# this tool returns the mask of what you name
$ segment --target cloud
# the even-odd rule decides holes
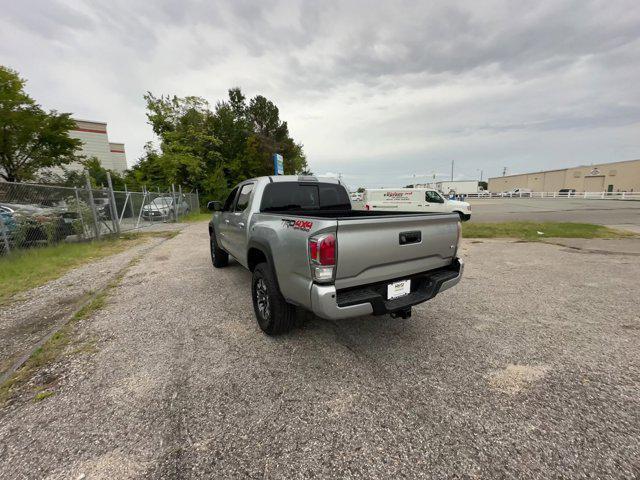
[[[583,163],[640,158],[640,88],[640,14],[635,1],[544,1],[528,4],[491,0],[484,2],[400,2],[247,0],[207,2],[198,0],[145,2],[140,0],[28,2],[9,2],[0,21],[0,59],[29,79],[28,90],[44,106],[108,122],[110,138],[126,142],[129,162],[134,162],[153,135],[146,121],[142,96],[147,90],[158,94],[201,95],[214,104],[231,86],[241,86],[247,95],[263,94],[276,102],[295,139],[303,143],[313,172],[340,172],[349,184],[379,186],[402,185],[419,172],[428,175],[439,172],[447,175],[454,160],[456,179],[499,174],[506,165],[511,173]]]

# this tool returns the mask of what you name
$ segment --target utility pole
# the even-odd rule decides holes
[[[451,165],[451,181],[455,180],[454,179],[454,160],[452,160]]]

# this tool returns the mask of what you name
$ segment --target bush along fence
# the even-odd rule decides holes
[[[111,188],[111,179],[107,188],[91,188],[88,178],[85,188],[75,188],[23,183],[0,182],[0,253],[8,253],[15,249],[54,244],[63,241],[77,241],[99,239],[106,235],[141,229],[163,222],[175,222],[192,212],[199,212],[199,193],[184,193],[181,187],[173,187],[168,191],[116,191]]]

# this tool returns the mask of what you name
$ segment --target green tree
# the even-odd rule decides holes
[[[75,152],[82,144],[79,140],[71,138],[67,132],[76,126],[69,113],[59,113],[55,111],[46,112],[24,91],[25,81],[13,70],[0,65],[0,175],[4,180],[16,182],[33,179],[39,170],[50,167],[65,165],[77,160]]]
[[[287,123],[280,120],[278,107],[263,96],[257,96],[247,102],[246,97],[238,87],[228,91],[228,99],[218,102],[212,112],[205,99],[197,97],[155,96],[149,92],[145,96],[148,111],[147,118],[159,140],[158,150],[149,143],[139,163],[128,172],[126,180],[137,184],[163,188],[172,183],[186,185],[200,190],[202,199],[222,199],[233,185],[245,179],[257,176],[273,174],[272,154],[277,153],[283,154],[285,173],[296,173],[309,172],[302,145],[297,143],[290,137]]]

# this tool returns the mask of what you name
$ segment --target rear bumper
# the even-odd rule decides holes
[[[338,290],[332,285],[323,285],[313,284],[311,291],[311,306],[314,313],[322,318],[333,319],[340,319],[373,314],[380,315],[396,312],[431,299],[437,294],[454,286],[460,281],[464,268],[463,260],[455,259],[450,266],[408,277],[412,280],[411,294],[392,300],[386,300],[386,288],[388,284],[396,280],[406,279],[394,279],[387,281],[353,288]]]

